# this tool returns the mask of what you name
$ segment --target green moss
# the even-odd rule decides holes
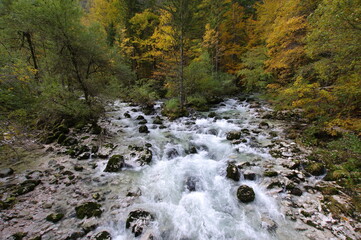
[[[278,176],[278,173],[275,171],[265,171],[263,175],[265,176],[263,177],[274,177]]]
[[[100,204],[93,202],[87,202],[75,208],[77,218],[82,219],[86,217],[89,218],[94,216],[96,217],[100,217],[102,213],[101,206]]]
[[[60,221],[64,216],[64,214],[60,213],[53,213],[49,215],[46,218],[46,220],[51,222],[56,223]]]

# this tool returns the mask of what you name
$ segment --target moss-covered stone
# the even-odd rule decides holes
[[[72,137],[68,137],[64,140],[63,145],[66,146],[72,146],[77,144],[78,142],[78,140]]]
[[[154,220],[154,217],[148,212],[144,210],[137,210],[130,212],[126,221],[126,227],[127,229],[131,228],[131,231],[134,233],[135,237],[141,235],[145,227],[149,225],[151,223],[150,222]]]
[[[39,180],[27,180],[23,182],[18,187],[15,192],[16,195],[21,195],[25,194],[34,190],[36,186],[37,186],[42,182]]]
[[[27,233],[23,232],[18,232],[14,234],[13,233],[12,238],[14,240],[20,240],[24,239],[27,235]]]
[[[139,133],[149,133],[148,127],[145,125],[143,125],[139,127]]]
[[[228,163],[227,169],[226,172],[226,177],[234,180],[235,181],[239,181],[240,177],[240,173],[236,165],[232,163]]]
[[[49,214],[46,218],[46,220],[51,222],[56,223],[60,221],[64,216],[64,214],[60,213],[51,213],[53,214]]]
[[[110,233],[106,231],[103,231],[98,233],[91,239],[96,240],[110,240],[112,239]]]
[[[86,217],[88,218],[93,217],[100,217],[102,213],[101,206],[101,205],[95,202],[87,202],[75,208],[77,218],[82,219]]]
[[[124,166],[124,160],[123,156],[119,155],[113,155],[109,160],[106,167],[104,171],[107,172],[117,172],[121,171],[121,170]]]
[[[250,187],[246,185],[242,185],[238,188],[237,193],[237,197],[240,201],[244,203],[248,203],[254,201],[255,197],[255,195],[254,190]]]
[[[231,141],[233,140],[237,140],[241,138],[242,133],[237,131],[230,131],[232,132],[228,132],[226,136],[226,139]]]
[[[312,163],[307,166],[305,170],[311,174],[315,176],[319,176],[325,174],[326,170],[326,169],[322,163]]]
[[[263,177],[274,177],[278,176],[278,172],[274,171],[265,171],[263,175],[265,176]]]

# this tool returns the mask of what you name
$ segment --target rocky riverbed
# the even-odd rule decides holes
[[[69,129],[61,124],[45,140],[46,144],[37,144],[30,158],[2,169],[0,173],[0,239],[136,239],[333,239],[361,239],[359,217],[352,209],[348,196],[333,182],[323,181],[326,171],[321,163],[308,160],[309,150],[303,148],[292,140],[303,123],[294,114],[274,112],[264,103],[250,99],[229,99],[213,107],[211,112],[193,113],[188,117],[170,121],[160,114],[161,103],[156,104],[154,108],[145,112],[139,107],[117,101],[109,105],[109,110],[106,115],[98,124]]]

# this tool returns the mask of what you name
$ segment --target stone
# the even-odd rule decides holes
[[[141,235],[146,227],[154,220],[154,217],[148,212],[144,210],[139,209],[131,212],[130,212],[126,221],[126,228],[128,229],[130,228],[132,232],[133,234],[134,232],[135,237],[137,237]]]
[[[256,179],[256,173],[253,172],[249,170],[246,170],[246,172],[245,170],[243,174],[244,178],[244,179],[253,181],[254,180]]]
[[[127,118],[131,118],[131,115],[128,113],[124,113],[124,117]]]
[[[231,141],[232,140],[237,140],[241,138],[241,132],[233,131],[227,133],[226,139]]]
[[[326,169],[322,163],[314,163],[310,164],[304,169],[308,172],[314,176],[318,176],[322,175],[326,173]]]
[[[0,172],[0,178],[4,178],[10,176],[14,173],[14,170],[11,168],[3,168],[5,169],[1,169]]]
[[[135,119],[138,120],[144,120],[145,119],[144,116],[140,115]]]
[[[143,150],[143,153],[141,153],[140,157],[136,160],[141,163],[141,167],[142,166],[146,164],[149,164],[151,161],[153,157],[153,154],[151,150],[147,149]]]
[[[102,130],[102,129],[97,123],[93,123],[91,129],[91,134],[93,134],[97,135],[101,134]]]
[[[27,235],[27,233],[25,232],[18,232],[14,234],[9,238],[7,239],[9,240],[20,240],[24,239]]]
[[[248,203],[254,201],[255,197],[255,195],[254,190],[250,187],[246,185],[242,185],[238,188],[237,193],[237,198],[243,203]]]
[[[109,160],[105,169],[104,172],[117,172],[121,171],[121,170],[125,165],[123,156],[119,155],[113,155]]]
[[[296,188],[291,189],[290,193],[293,195],[297,196],[301,196],[302,194],[302,190],[300,188],[294,187]]]
[[[274,177],[278,176],[278,172],[274,171],[265,171],[264,173],[264,177]]]
[[[208,115],[209,118],[213,118],[217,116],[218,115],[214,112],[210,112]]]
[[[74,168],[74,170],[80,172],[84,170],[84,167],[80,165],[75,165]]]
[[[148,127],[145,125],[143,125],[139,127],[139,133],[149,133]]]
[[[168,149],[166,152],[166,155],[167,159],[172,159],[179,156],[179,155],[178,151],[174,148],[170,148],[172,149]]]
[[[239,181],[240,177],[240,173],[236,165],[232,163],[228,163],[227,169],[226,172],[227,172],[226,177],[234,180],[235,181]]]
[[[140,125],[144,125],[148,123],[149,122],[145,119],[141,120],[138,122]]]
[[[86,152],[84,153],[80,155],[79,155],[77,159],[80,160],[86,160],[90,159],[91,154],[88,152]]]
[[[51,213],[53,214],[49,214],[46,218],[46,220],[52,222],[52,223],[56,223],[60,221],[64,216],[64,214],[60,213]]]
[[[262,217],[261,220],[261,224],[262,228],[263,228],[270,232],[275,232],[277,230],[278,226],[276,222],[268,217]]]
[[[191,176],[189,177],[187,177],[185,183],[186,189],[191,192],[196,191],[197,191],[197,186],[199,183],[199,179],[197,177]]]
[[[153,124],[160,125],[164,124],[163,123],[163,120],[160,118],[162,117],[156,116],[154,120],[153,119]]]
[[[95,202],[87,202],[83,204],[76,207],[75,209],[77,218],[82,219],[86,217],[88,218],[93,217],[100,217],[103,211],[99,208],[101,208],[101,205]]]
[[[94,240],[110,240],[112,239],[110,233],[106,231],[103,231],[98,233],[91,239]]]
[[[23,182],[22,182],[18,188],[16,190],[15,194],[17,195],[21,195],[25,194],[34,190],[36,186],[37,186],[42,182],[39,180],[27,180]]]
[[[99,146],[95,146],[95,145],[91,147],[91,153],[97,153],[99,150]]]
[[[265,130],[270,128],[269,124],[266,122],[262,122],[259,124],[259,128],[264,129]]]

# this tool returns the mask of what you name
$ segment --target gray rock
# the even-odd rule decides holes
[[[5,169],[1,169],[0,172],[0,178],[4,178],[10,176],[14,173],[14,170],[11,168],[3,168]]]
[[[154,217],[148,212],[144,210],[139,210],[141,209],[130,212],[126,221],[126,228],[128,229],[130,228],[132,232],[133,234],[134,232],[135,237],[137,237],[141,235],[146,227],[154,220]]]
[[[124,160],[123,156],[119,155],[113,155],[109,160],[105,169],[104,172],[117,172],[121,171],[121,169],[125,166],[124,164]]]

